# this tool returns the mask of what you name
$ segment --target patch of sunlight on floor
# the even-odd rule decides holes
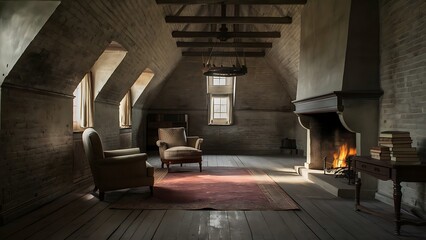
[[[289,173],[294,173],[296,172],[294,168],[295,167],[283,167],[281,168],[275,168],[274,171],[284,172]]]
[[[86,194],[86,196],[85,194],[83,198],[86,200],[89,200],[95,197],[91,194]]]
[[[277,183],[287,183],[291,184],[304,183],[312,183],[312,181],[306,179],[299,175],[285,175],[269,174],[270,177]]]

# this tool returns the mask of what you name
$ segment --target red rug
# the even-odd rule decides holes
[[[154,196],[150,196],[146,188],[133,189],[128,191],[121,199],[111,205],[111,208],[122,209],[204,209],[227,210],[291,210],[298,209],[297,204],[266,174],[260,170],[251,170],[238,168],[222,167],[206,167],[201,173],[195,168],[188,169],[182,168],[175,172],[167,173],[166,169],[160,169],[156,170],[155,175]]]

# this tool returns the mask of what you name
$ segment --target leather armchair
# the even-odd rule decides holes
[[[182,127],[178,128],[159,128],[158,131],[159,140],[156,143],[159,148],[159,152],[161,161],[162,162],[161,167],[164,168],[164,164],[166,164],[169,171],[171,163],[172,164],[195,163],[199,163],[200,173],[202,170],[202,153],[201,146],[203,139],[197,136],[186,136],[185,129]]]
[[[139,148],[135,148],[104,151],[102,145],[99,135],[94,129],[89,128],[84,131],[82,136],[83,144],[86,156],[89,162],[93,177],[95,186],[95,193],[99,188],[99,198],[102,202],[107,191],[143,186],[149,186],[151,193],[153,195],[154,174],[154,169],[150,164],[146,162],[147,158],[146,154],[140,152]]]

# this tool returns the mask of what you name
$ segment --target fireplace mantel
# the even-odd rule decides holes
[[[294,113],[299,114],[311,114],[331,112],[343,112],[345,105],[345,100],[368,99],[377,99],[384,93],[380,90],[376,91],[335,91],[331,93],[313,97],[292,101],[295,106],[295,110]]]

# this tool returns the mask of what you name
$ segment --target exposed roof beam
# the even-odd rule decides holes
[[[177,43],[177,47],[217,47],[248,48],[272,48],[272,43],[268,42],[184,42],[178,41]]]
[[[221,32],[213,32],[193,31],[173,31],[171,35],[175,38],[217,38],[221,36],[225,36],[228,38],[279,38],[281,37],[281,33],[277,31],[269,32],[225,32],[227,33]]]
[[[216,17],[207,16],[201,17],[203,16],[166,16],[165,19],[166,23],[206,23],[227,24],[225,23],[234,24],[289,24],[292,22],[292,18],[287,16],[288,17],[220,17],[216,16]]]
[[[243,51],[235,52],[230,52],[216,51],[210,52],[202,51],[204,52],[198,51],[195,52],[191,51],[183,51],[182,54],[182,56],[209,56],[228,57],[234,57],[238,56],[243,57],[263,57],[265,56],[265,52],[264,51],[252,52],[241,52]]]
[[[252,5],[270,5],[275,4],[279,5],[288,4],[306,4],[307,0],[243,0],[245,1],[239,0],[156,0],[157,4],[222,4],[220,3],[231,4]]]

